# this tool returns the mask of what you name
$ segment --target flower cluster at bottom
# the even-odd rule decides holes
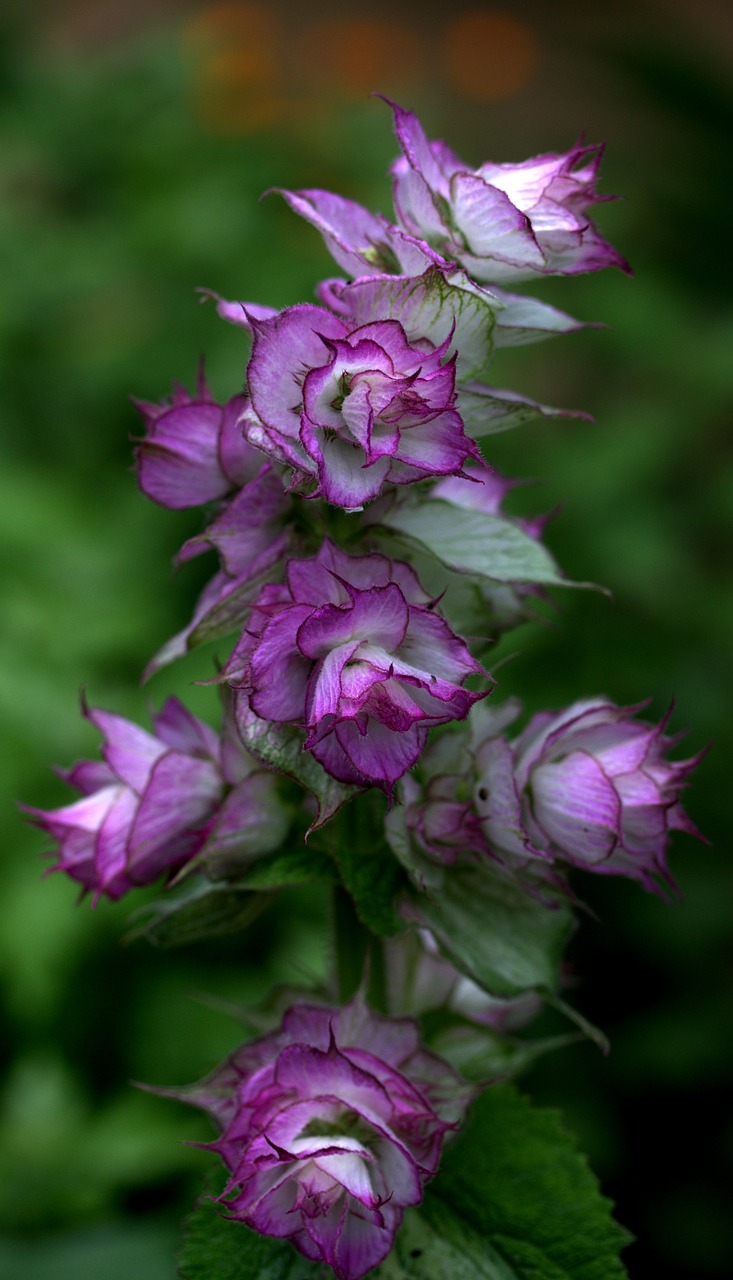
[[[222,1133],[209,1147],[220,1155],[231,1174],[223,1196],[230,1216],[269,1236],[288,1237],[306,1257],[329,1264],[339,1280],[356,1280],[387,1257],[406,1207],[420,1203],[426,1180],[436,1173],[445,1131],[455,1128],[473,1092],[446,1062],[420,1047],[417,1025],[410,1019],[378,1017],[358,997],[342,1009],[297,1004],[288,1010],[278,1031],[242,1046],[203,1081],[189,1089],[159,1091],[206,1109]]]

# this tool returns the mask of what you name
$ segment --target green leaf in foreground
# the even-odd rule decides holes
[[[433,1194],[418,1210],[409,1211],[399,1232],[392,1252],[381,1266],[372,1272],[374,1280],[430,1280],[517,1280],[517,1274],[485,1238]]]
[[[501,1086],[489,1090],[477,1101],[459,1140],[446,1150],[441,1169],[429,1192],[447,1205],[474,1230],[487,1237],[511,1267],[509,1274],[528,1280],[620,1280],[627,1274],[617,1255],[631,1237],[611,1216],[611,1203],[603,1196],[584,1156],[578,1152],[575,1139],[564,1129],[558,1112],[536,1108],[512,1087]]]

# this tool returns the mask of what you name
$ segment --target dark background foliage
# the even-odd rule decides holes
[[[612,1039],[609,1059],[588,1043],[541,1061],[524,1083],[536,1100],[561,1107],[638,1242],[627,1253],[632,1278],[661,1272],[670,1280],[728,1275],[733,1264],[731,1068],[733,1064],[733,874],[727,846],[731,712],[726,679],[731,645],[732,401],[730,74],[733,28],[724,3],[645,0],[601,6],[523,0],[500,9],[472,4],[324,4],[74,2],[49,4],[5,10],[0,73],[0,247],[3,287],[0,303],[0,513],[4,619],[0,681],[3,730],[0,973],[0,1274],[43,1280],[170,1280],[177,1227],[211,1158],[178,1142],[209,1136],[199,1116],[129,1088],[130,1078],[175,1084],[196,1078],[235,1045],[237,1029],[215,1002],[254,1001],[269,982],[316,978],[326,965],[321,897],[294,889],[244,937],[175,953],[119,943],[131,904],[75,907],[74,885],[58,877],[41,881],[43,838],[19,822],[13,797],[41,806],[63,804],[68,793],[46,768],[97,750],[94,736],[78,715],[76,693],[139,720],[172,689],[202,714],[215,715],[210,692],[189,683],[210,669],[211,655],[196,656],[140,691],[138,674],[159,643],[182,624],[209,565],[191,566],[174,579],[169,561],[200,516],[162,512],[141,499],[130,472],[131,438],[140,428],[128,395],[159,400],[177,379],[191,386],[202,351],[214,391],[225,397],[240,387],[246,354],[241,335],[196,302],[194,285],[279,306],[307,298],[331,264],[316,234],[263,191],[272,186],[326,186],[388,212],[387,165],[395,151],[387,109],[366,95],[378,87],[418,110],[428,129],[474,163],[568,148],[580,131],[608,143],[602,188],[626,198],[598,210],[603,229],[634,264],[635,281],[614,273],[545,284],[542,295],[578,316],[610,326],[497,358],[494,380],[547,401],[591,410],[597,423],[538,424],[489,442],[491,462],[540,483],[516,496],[527,510],[562,506],[546,535],[568,574],[608,585],[614,594],[563,592],[553,624],[527,626],[501,643],[501,686],[536,710],[600,691],[623,703],[650,696],[656,718],[676,699],[673,728],[691,727],[685,751],[715,742],[689,795],[689,811],[713,844],[678,838],[671,859],[683,900],[667,906],[630,884],[586,877],[575,886],[591,907],[572,945],[573,999]]]

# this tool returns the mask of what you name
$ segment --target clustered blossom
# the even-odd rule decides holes
[[[663,757],[679,738],[665,735],[666,719],[655,725],[631,718],[639,707],[620,708],[600,698],[576,702],[559,713],[542,712],[533,717],[514,743],[494,732],[489,721],[486,734],[476,729],[476,771],[475,808],[488,844],[512,857],[554,859],[595,872],[626,875],[654,891],[659,880],[670,881],[666,858],[669,832],[676,829],[699,834],[680,805],[680,794],[699,757],[673,762]]]
[[[546,977],[521,956],[517,974],[473,964],[472,948],[485,928],[485,884],[510,886],[512,901],[557,909],[565,864],[634,878],[650,889],[667,879],[667,836],[674,828],[696,833],[678,799],[696,758],[674,763],[664,758],[677,739],[600,698],[534,716],[513,741],[503,733],[519,710],[511,700],[495,711],[485,702],[492,680],[476,657],[489,636],[524,619],[543,585],[563,582],[551,556],[539,544],[547,516],[525,521],[502,511],[511,482],[486,464],[477,440],[535,417],[566,413],[483,381],[493,351],[583,327],[543,301],[503,291],[506,283],[627,265],[591,222],[601,148],[582,145],[515,164],[487,163],[472,171],[441,141],[429,141],[415,115],[391,103],[401,155],[392,168],[395,222],[325,190],[282,191],[290,208],[317,228],[346,278],[321,281],[314,303],[275,308],[214,298],[221,317],[248,331],[253,346],[238,393],[220,405],[201,374],[194,395],[177,386],[168,404],[137,403],[147,432],[135,447],[139,486],[150,499],[174,510],[214,503],[207,527],[183,544],[178,564],[213,548],[220,562],[187,623],[151,660],[146,675],[204,641],[239,632],[217,678],[227,689],[220,735],[170,697],[153,721],[153,735],[109,711],[83,709],[103,737],[102,762],[83,761],[64,775],[82,797],[59,809],[29,811],[59,845],[56,865],[99,900],[196,866],[205,878],[236,879],[249,859],[279,848],[292,825],[275,769],[308,785],[328,821],[354,788],[380,787],[391,801],[383,834],[410,877],[409,897],[388,904],[404,920],[422,920],[418,894],[433,893],[431,928],[387,942],[386,1005],[397,1013],[442,1010],[481,1028],[481,1037],[521,1027],[538,1009]],[[206,1109],[221,1132],[212,1144],[230,1173],[222,1199],[230,1217],[268,1236],[288,1238],[308,1259],[330,1265],[338,1280],[357,1280],[387,1257],[406,1207],[418,1205],[438,1166],[444,1136],[458,1125],[472,1092],[446,1062],[422,1049],[411,1018],[377,1016],[358,997],[341,1009],[296,1003],[276,1031],[239,1048],[205,1080],[187,1090],[160,1090]],[[243,747],[245,741],[273,768],[269,772]]]
[[[305,304],[289,308],[270,319],[252,320],[253,350],[247,374],[256,422],[245,427],[249,441],[317,483],[312,495],[351,510],[378,496],[385,483],[404,484],[435,475],[459,474],[466,459],[480,457],[475,442],[466,436],[455,402],[455,360],[445,360],[448,342],[434,348],[428,339],[411,345],[401,324],[393,318],[353,327],[325,309]]]
[[[275,794],[276,776],[262,771],[226,727],[221,739],[210,727],[189,712],[176,698],[170,698],[153,720],[154,735],[116,714],[84,706],[85,714],[103,736],[102,761],[82,761],[62,776],[83,794],[79,800],[56,810],[28,810],[36,823],[59,842],[58,860],[51,870],[64,871],[98,899],[104,894],[114,901],[133,888],[154,882],[163,872],[174,873],[205,850],[214,862],[260,854],[277,847],[286,833],[287,817]]]
[[[249,707],[265,721],[297,723],[306,729],[304,745],[332,776],[348,784],[382,786],[388,790],[413,765],[424,748],[428,727],[465,718],[474,702],[486,696],[486,692],[472,692],[462,687],[469,675],[487,675],[463,642],[444,622],[408,565],[379,555],[349,556],[327,540],[314,558],[288,561],[285,584],[264,586],[254,605],[250,621],[224,672],[240,687]]]
[[[402,805],[388,816],[387,837],[398,856],[404,852],[412,875],[421,883],[432,883],[431,866],[476,865],[489,861],[518,879],[529,893],[542,897],[542,885],[563,886],[562,869],[569,864],[595,873],[625,875],[658,893],[660,881],[672,884],[666,861],[669,832],[679,829],[701,838],[680,804],[680,795],[701,755],[677,762],[664,758],[680,737],[665,734],[668,716],[657,725],[633,718],[640,707],[617,707],[601,698],[577,702],[561,712],[539,712],[513,742],[503,732],[519,715],[520,704],[513,698],[498,706],[485,703],[472,708],[465,731],[441,738],[421,757],[419,779],[407,775],[400,784]]]
[[[222,1133],[209,1147],[220,1155],[231,1174],[222,1198],[229,1216],[268,1236],[287,1237],[307,1258],[330,1265],[339,1280],[356,1280],[387,1257],[406,1207],[420,1203],[426,1181],[436,1173],[444,1135],[455,1127],[472,1092],[445,1061],[421,1049],[417,1025],[410,1019],[377,1017],[358,999],[341,1009],[299,1004],[288,1010],[278,1031],[242,1046],[205,1080],[186,1090],[164,1092],[205,1109]]]

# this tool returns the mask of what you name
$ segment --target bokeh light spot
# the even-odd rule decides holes
[[[253,41],[260,45],[265,44],[271,39],[274,27],[273,13],[264,4],[242,0],[226,0],[220,3],[210,5],[194,13],[185,25],[186,36],[192,48],[199,51],[214,48],[221,50],[246,47]]]
[[[449,23],[445,33],[444,62],[445,75],[454,89],[463,96],[475,101],[489,102],[511,97],[522,90],[531,80],[539,60],[538,41],[532,29],[526,22],[497,10],[476,10],[461,14]]]
[[[219,3],[198,12],[186,25],[184,37],[195,59],[194,81],[197,112],[209,127],[221,133],[241,133],[254,132],[268,127],[280,118],[285,108],[278,90],[278,72],[279,30],[275,14],[264,5],[255,3]]]
[[[375,90],[395,91],[407,84],[413,85],[421,76],[426,59],[423,43],[416,31],[398,20],[377,16],[353,18],[345,17],[313,22],[303,31],[298,45],[300,71],[304,78],[321,89],[326,85],[341,96],[361,97]]]

